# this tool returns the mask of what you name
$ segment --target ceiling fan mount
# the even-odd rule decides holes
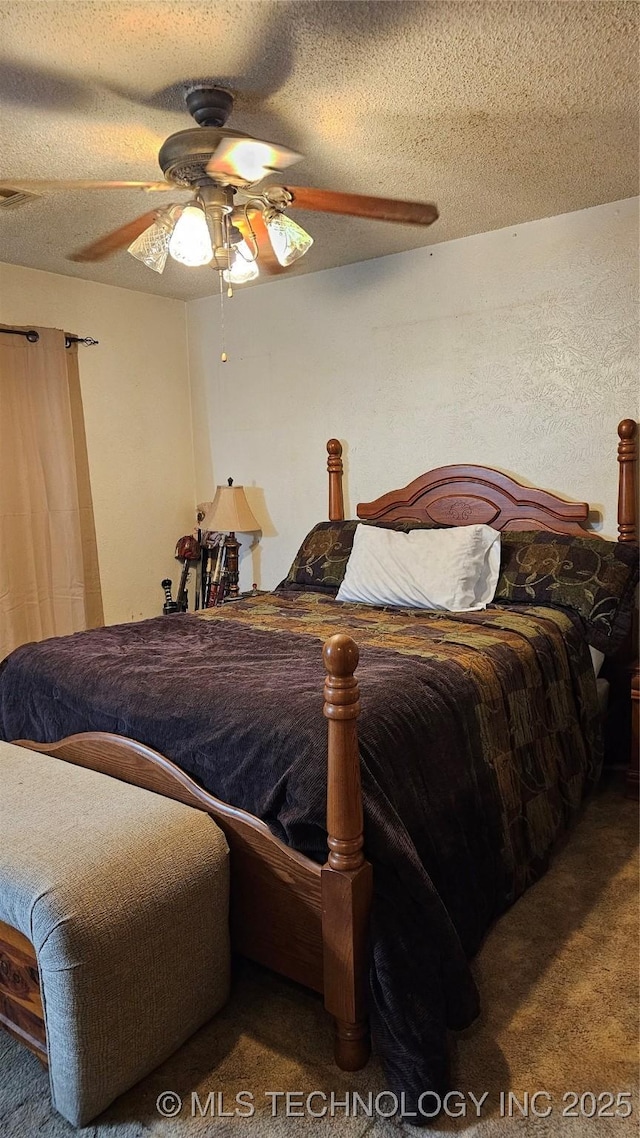
[[[208,127],[224,127],[233,108],[234,98],[232,94],[224,89],[216,87],[195,87],[187,91],[185,98],[187,109],[199,126]]]

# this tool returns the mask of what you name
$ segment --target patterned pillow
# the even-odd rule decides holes
[[[358,524],[357,520],[320,522],[307,534],[298,551],[287,576],[276,588],[281,589],[304,589],[335,595],[343,579],[347,561],[351,552],[354,532]]]
[[[606,654],[614,653],[628,636],[631,627],[635,590],[639,576],[638,547],[635,543],[620,543],[594,538],[555,534],[546,531],[502,532],[501,569],[494,600],[554,605],[571,608],[582,616],[587,626],[587,639],[591,645]]]
[[[405,531],[420,528],[434,528],[432,523],[423,523],[416,520],[408,520],[377,523],[361,522],[356,519],[351,520],[320,522],[308,533],[299,549],[286,578],[277,586],[278,590],[285,589],[295,591],[315,591],[335,596],[344,578],[347,562],[351,553],[355,529],[360,524],[373,525]]]

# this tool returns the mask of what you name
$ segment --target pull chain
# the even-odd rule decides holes
[[[224,349],[225,345],[224,307],[223,280],[222,271],[219,271],[220,301],[221,342],[222,344],[221,362],[226,363],[228,359],[227,353]]]

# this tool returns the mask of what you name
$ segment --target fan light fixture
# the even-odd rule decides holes
[[[159,274],[163,273],[169,253],[170,240],[178,213],[178,207],[171,207],[158,213],[155,221],[137,237],[128,248],[129,253],[148,267]]]
[[[192,203],[184,208],[177,222],[169,240],[168,251],[175,260],[190,267],[197,267],[207,265],[212,261],[214,254],[208,226],[204,211],[199,205]]]
[[[252,249],[231,219],[231,210],[197,199],[182,207],[175,205],[158,212],[153,222],[128,247],[129,253],[155,272],[163,273],[169,255],[177,261],[189,267],[211,266],[219,271],[227,285],[244,284],[259,277],[259,247],[245,208],[245,222],[251,234]],[[278,199],[276,204],[266,195],[252,200],[261,208],[265,227],[276,259],[284,267],[289,266],[306,253],[313,243],[313,238],[284,213],[285,203],[282,191],[277,189],[272,192]]]
[[[70,260],[82,263],[99,262],[128,247],[131,254],[157,273],[162,273],[169,255],[189,267],[208,265],[217,272],[221,289],[226,276],[230,296],[233,284],[255,279],[258,268],[269,274],[293,264],[310,248],[313,239],[288,216],[289,207],[414,226],[429,226],[438,219],[438,209],[433,202],[418,202],[314,188],[276,184],[253,189],[266,175],[283,171],[303,156],[278,144],[250,137],[226,125],[235,100],[231,92],[219,86],[197,83],[185,91],[186,108],[198,126],[179,130],[164,140],[157,155],[164,181],[34,180],[0,181],[0,195],[35,192],[136,189],[147,191],[185,190],[191,199],[184,209],[175,201],[167,210],[150,210],[69,255]],[[245,249],[233,250],[243,235],[246,240]]]
[[[252,138],[226,125],[235,101],[230,91],[215,85],[197,84],[184,93],[187,110],[198,126],[177,131],[163,141],[157,158],[165,180],[159,181],[44,180],[0,182],[0,193],[67,191],[135,189],[158,192],[173,188],[187,192],[191,199],[184,208],[176,202],[164,210],[148,211],[69,255],[70,260],[82,263],[98,262],[127,247],[132,255],[158,274],[163,272],[169,255],[188,267],[209,266],[218,274],[222,319],[224,280],[229,298],[233,295],[233,285],[255,280],[259,268],[271,274],[296,262],[314,243],[310,235],[287,216],[289,207],[408,225],[430,226],[439,216],[435,203],[406,201],[306,187],[277,184],[253,189],[265,176],[284,170],[303,156],[273,142]]]
[[[288,266],[305,254],[313,243],[313,238],[295,222],[278,210],[274,209],[265,212],[264,217],[265,223],[273,250],[279,263],[283,266]]]
[[[237,226],[228,221],[226,231],[229,261],[229,267],[223,271],[223,279],[229,284],[243,284],[255,279],[259,276],[257,261],[257,248],[252,252]]]
[[[242,284],[255,279],[259,276],[258,266],[246,242],[243,239],[235,245],[230,257],[230,264],[229,269],[223,271],[223,277],[226,282],[232,284]]]

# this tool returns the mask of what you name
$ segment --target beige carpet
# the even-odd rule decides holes
[[[638,1134],[639,1103],[636,1095],[638,1002],[637,808],[611,786],[595,795],[546,876],[496,924],[474,964],[484,1007],[482,1019],[454,1041],[454,1086],[465,1095],[467,1117],[439,1119],[428,1131],[431,1135],[462,1133],[476,1138],[580,1136],[600,1138]],[[384,1080],[377,1062],[355,1076],[337,1072],[331,1062],[331,1032],[319,999],[246,963],[238,968],[231,1001],[225,1010],[158,1070],[123,1097],[81,1134],[111,1138],[215,1136],[219,1138],[295,1138],[299,1135],[382,1138],[419,1132],[397,1118],[367,1117],[359,1104],[357,1116],[346,1118],[344,1109],[336,1105],[334,1117],[287,1116],[284,1098],[265,1098],[265,1092],[331,1093],[359,1092],[363,1099],[384,1089]],[[5,1138],[61,1138],[75,1131],[50,1109],[46,1074],[32,1056],[0,1032],[0,1134]],[[565,1092],[620,1093],[634,1090],[632,1118],[563,1118]],[[525,1118],[500,1114],[500,1093],[512,1090],[522,1102],[524,1093],[548,1092],[534,1100],[540,1115]],[[231,1111],[240,1090],[253,1093],[254,1117],[219,1117],[219,1107]],[[180,1094],[184,1104],[176,1118],[162,1119],[155,1102],[165,1090]],[[224,1095],[210,1100],[218,1117],[191,1116],[193,1090],[204,1108],[209,1091]],[[477,1118],[469,1092],[488,1095]],[[392,1101],[385,1095],[377,1101],[381,1115],[392,1110]],[[319,1096],[310,1101],[310,1110],[320,1112],[324,1101]],[[587,1096],[582,1103],[588,1113],[594,1104]],[[296,1112],[299,1099],[292,1099],[289,1108]],[[460,1108],[450,1099],[451,1113]]]

